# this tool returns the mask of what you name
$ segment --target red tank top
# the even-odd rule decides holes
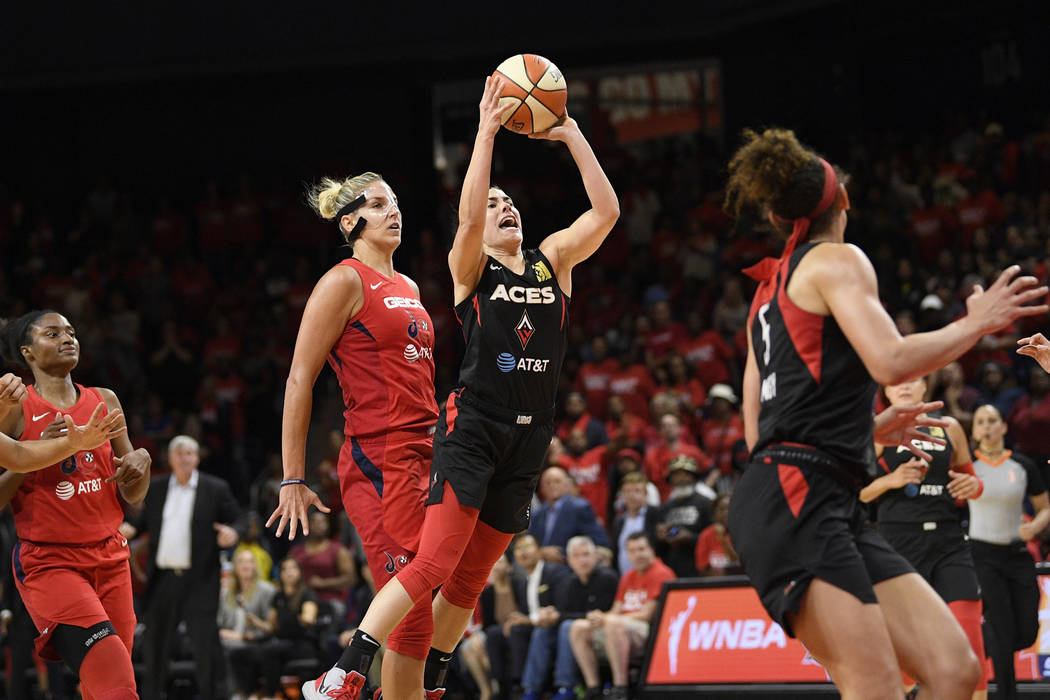
[[[105,479],[114,473],[112,447],[108,442],[91,451],[81,451],[60,463],[28,474],[13,498],[11,504],[18,538],[35,542],[83,544],[104,540],[115,533],[123,519],[123,512],[119,502],[115,483],[105,483]],[[26,441],[37,440],[58,412],[70,415],[76,424],[83,425],[87,422],[98,404],[104,400],[98,390],[77,384],[79,397],[74,407],[61,411],[38,394],[33,386],[28,387],[28,395],[22,404],[25,425],[20,440]],[[103,415],[109,412],[104,406]]]
[[[361,438],[396,431],[427,430],[435,424],[438,411],[434,393],[433,329],[431,320],[412,286],[398,273],[389,278],[352,257],[338,264],[353,267],[361,276],[364,301],[359,312],[349,320],[342,334],[329,353],[328,362],[338,377],[344,400],[345,435]]]

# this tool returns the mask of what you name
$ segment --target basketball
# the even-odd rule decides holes
[[[503,61],[497,68],[494,75],[502,76],[505,80],[500,100],[501,107],[517,105],[516,109],[510,110],[503,117],[503,126],[516,133],[527,134],[545,131],[553,126],[564,117],[567,97],[566,83],[563,74],[552,62],[541,56],[533,54],[517,54]]]

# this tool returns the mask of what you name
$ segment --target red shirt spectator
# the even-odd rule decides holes
[[[649,399],[656,393],[656,385],[649,372],[643,364],[632,364],[625,367],[621,366],[615,374],[610,378],[609,387],[610,394],[622,397],[628,412],[637,415],[647,415]]]
[[[1050,401],[1047,396],[1050,392],[1050,375],[1034,369],[1029,376],[1029,393],[1023,396],[1017,401],[1009,415],[1008,420],[1010,431],[1017,443],[1017,450],[1041,462],[1050,457]]]
[[[622,397],[613,396],[608,399],[608,418],[605,424],[607,434],[611,441],[626,445],[642,445],[645,441],[648,424],[643,418],[627,412]]]
[[[692,338],[686,340],[682,345],[680,351],[686,361],[693,369],[694,375],[705,386],[712,386],[719,383],[728,383],[730,379],[730,364],[734,357],[733,351],[720,334],[713,330],[707,330]]]
[[[949,246],[952,241],[952,233],[956,227],[956,221],[948,209],[940,205],[933,205],[926,208],[915,210],[911,215],[908,234],[916,244],[924,263],[933,264],[939,252]]]
[[[662,358],[686,341],[688,336],[684,325],[672,319],[670,303],[666,301],[660,301],[653,304],[650,312],[652,327],[647,337],[645,346],[647,359],[651,361],[658,360]]]
[[[695,459],[702,474],[711,466],[711,459],[697,447],[684,442],[681,438],[682,432],[680,419],[675,414],[666,414],[661,418],[660,429],[663,443],[647,449],[643,464],[643,470],[650,481],[656,485],[660,492],[661,500],[666,500],[672,489],[667,481],[668,465],[673,457],[683,454]]]
[[[745,436],[741,418],[734,408],[736,401],[736,395],[728,385],[721,384],[713,386],[709,395],[708,417],[702,421],[700,431],[703,448],[712,459],[714,464],[722,474],[731,474],[733,466],[734,445]]]
[[[621,577],[616,596],[614,601],[620,603],[619,613],[624,614],[637,612],[643,609],[647,601],[654,600],[658,598],[664,582],[675,579],[675,574],[669,567],[660,560],[654,557],[651,565],[643,571],[633,568]]]
[[[611,463],[607,456],[607,447],[603,445],[586,450],[581,453],[577,452],[579,431],[574,432],[567,445],[569,452],[558,459],[558,464],[572,476],[578,488],[579,496],[589,502],[597,517],[598,521],[604,525],[609,506],[609,471]]]
[[[974,231],[978,228],[984,228],[1000,222],[1005,218],[1005,210],[998,194],[990,188],[984,190],[977,194],[959,202],[956,207],[959,224],[964,238],[963,242],[964,248],[968,248]]]

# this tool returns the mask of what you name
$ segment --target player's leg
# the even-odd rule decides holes
[[[790,622],[794,633],[815,659],[825,667],[844,700],[881,700],[903,697],[899,669],[886,623],[877,604],[865,603],[852,594],[821,579],[813,579],[802,598],[798,613],[790,616]]]
[[[920,683],[920,697],[930,697],[962,700],[971,698],[981,674],[979,662],[970,645],[969,641],[947,606],[933,588],[919,574],[911,573],[881,581],[873,586],[900,665],[906,672]]]
[[[965,538],[961,531],[949,537],[931,540],[931,564],[924,576],[948,607],[966,636],[982,670],[971,700],[985,700],[987,693],[988,676],[986,672],[984,641],[982,627],[982,602],[980,598],[980,588],[969,542]]]
[[[111,622],[107,620],[90,626],[63,624],[57,625],[51,636],[51,643],[69,668],[80,677],[85,697],[89,695],[96,700],[138,700],[134,673],[130,653]]]

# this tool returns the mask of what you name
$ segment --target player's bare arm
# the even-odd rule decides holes
[[[1018,275],[1021,269],[1015,265],[1003,271],[987,291],[977,288],[967,299],[968,315],[936,331],[901,336],[891,318],[879,301],[876,276],[870,261],[858,247],[848,244],[826,244],[817,247],[798,268],[808,271],[817,293],[856,351],[873,378],[881,384],[896,384],[930,373],[960,356],[982,336],[1000,329],[1020,317],[1046,313],[1047,305],[1025,305],[1047,294],[1047,287],[1037,287],[1036,277]]]
[[[148,490],[151,476],[151,456],[145,448],[134,448],[126,431],[111,441],[114,456],[113,463],[115,470],[113,475],[106,479],[107,483],[115,481],[123,499],[132,505],[143,501]],[[123,411],[119,399],[111,389],[96,387],[106,403],[108,411]],[[120,425],[125,426],[125,422],[122,418]]]
[[[600,246],[614,226],[620,215],[618,198],[598,160],[575,120],[567,116],[560,124],[544,132],[532,134],[528,138],[560,141],[566,144],[580,172],[591,207],[578,218],[567,228],[551,234],[540,244],[540,249],[553,265],[555,274],[565,294],[572,295],[571,271],[574,266],[590,257]]]
[[[500,108],[500,95],[502,78],[491,76],[486,79],[484,91],[479,106],[479,127],[471,157],[464,179],[459,205],[459,221],[452,248],[447,258],[454,285],[454,297],[457,304],[471,294],[480,279],[485,255],[482,248],[489,194],[491,164],[495,135],[501,126],[502,115],[514,106]]]
[[[337,266],[325,274],[318,282],[311,294],[304,311],[287,380],[282,423],[282,455],[284,480],[304,479],[306,438],[312,411],[312,392],[315,381],[325,363],[327,355],[345,328],[347,321],[360,310],[363,300],[362,282],[359,274],[351,266]],[[293,484],[281,487],[279,504],[266,523],[266,528],[277,522],[276,536],[281,536],[287,525],[289,539],[294,539],[300,525],[304,534],[308,534],[308,508],[313,505],[323,512],[331,512],[305,484]]]
[[[63,415],[67,431],[64,436],[53,440],[17,441],[5,435],[0,435],[0,466],[12,472],[25,473],[41,470],[59,462],[80,451],[93,449],[125,432],[123,413],[119,410],[102,415],[104,404],[100,403],[86,424],[78,427],[69,415]]]

